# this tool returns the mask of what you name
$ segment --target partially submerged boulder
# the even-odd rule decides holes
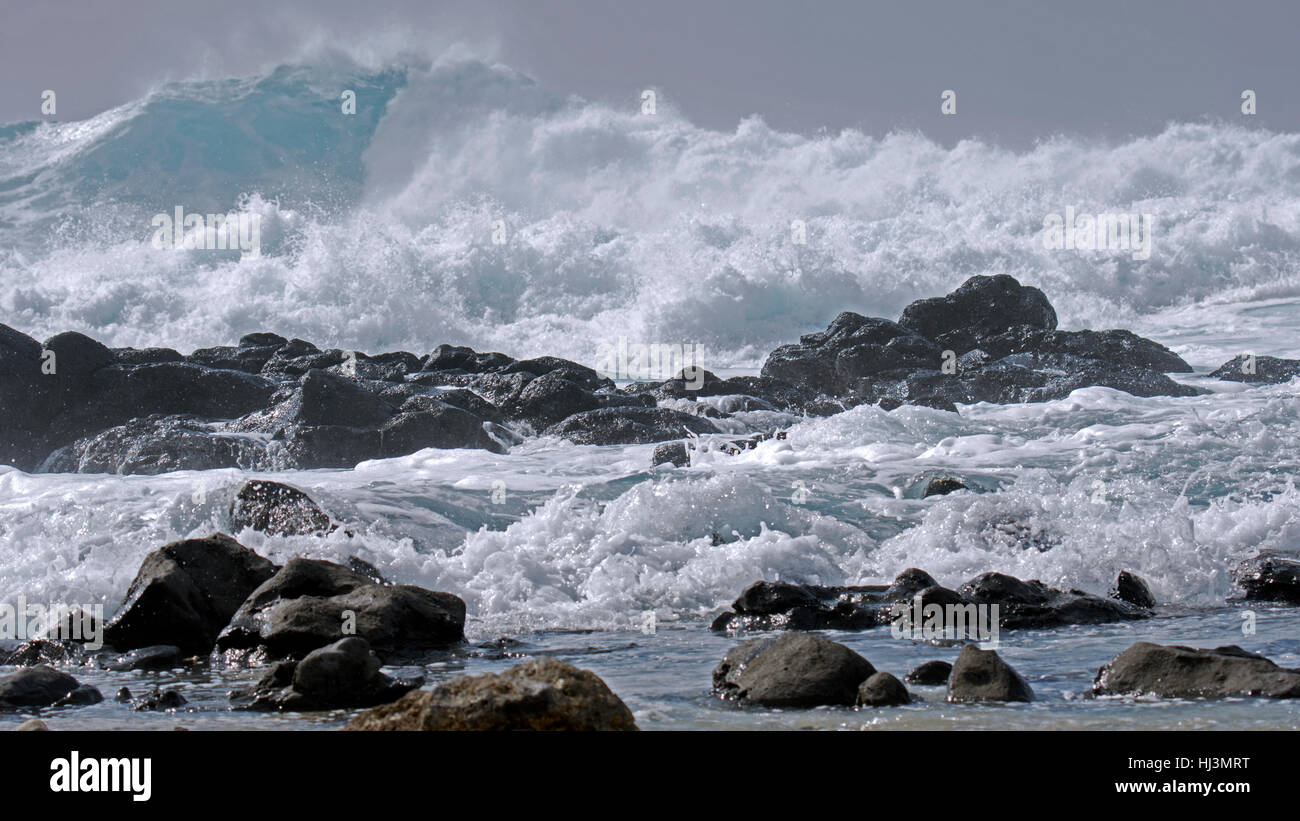
[[[58,671],[47,665],[37,665],[21,669],[14,673],[0,678],[0,710],[13,710],[25,708],[51,706],[59,703],[74,693],[79,694],[64,704],[94,703],[87,698],[91,692],[98,693],[93,687],[82,690],[83,686],[71,675]]]
[[[462,641],[466,607],[459,597],[414,586],[380,584],[365,575],[329,561],[294,558],[247,597],[215,642],[220,651],[264,649],[270,657],[299,657],[348,635],[361,636],[383,658],[394,656],[418,656],[431,650],[446,648]]]
[[[347,730],[505,731],[522,730],[551,731],[624,731],[637,729],[633,715],[626,705],[594,674],[553,658],[545,657],[524,662],[500,674],[490,673],[453,679],[428,690],[410,692],[395,703],[371,709],[357,716],[346,726]]]
[[[236,530],[248,528],[273,535],[298,535],[327,532],[332,529],[329,516],[305,493],[293,487],[276,482],[264,480],[253,480],[244,484],[236,494],[230,509],[231,523]]]
[[[281,661],[270,667],[252,687],[232,692],[231,699],[237,708],[261,711],[312,711],[373,706],[392,702],[423,684],[423,679],[394,679],[380,672],[381,663],[366,640],[357,636],[350,636],[310,652],[300,661]]]
[[[962,649],[952,668],[949,683],[948,700],[952,702],[1025,702],[1034,700],[1033,691],[1025,680],[993,650],[982,650],[971,644],[966,644]]]
[[[1099,669],[1092,691],[1098,695],[1153,695],[1165,698],[1204,698],[1239,696],[1255,696],[1273,698],[1300,698],[1300,671],[1282,668],[1263,656],[1249,653],[1236,646],[1201,649],[1178,645],[1166,646],[1139,641]]]
[[[903,683],[890,673],[878,670],[861,684],[858,691],[857,702],[859,706],[881,707],[906,705],[912,702],[912,698]]]
[[[1242,354],[1225,363],[1209,374],[1221,380],[1241,382],[1253,384],[1281,384],[1300,376],[1300,360],[1288,359],[1266,356],[1255,356]]]
[[[207,654],[212,648],[218,636],[247,596],[275,574],[275,565],[225,534],[217,533],[204,538],[183,540],[163,546],[146,557],[128,590],[123,604],[104,628],[103,641],[119,650],[129,650],[156,645],[173,645],[185,652]]]
[[[721,697],[744,704],[768,707],[811,707],[823,705],[852,705],[857,702],[859,689],[876,671],[869,661],[847,647],[812,633],[795,632],[746,642],[729,651],[713,673],[713,691]]]

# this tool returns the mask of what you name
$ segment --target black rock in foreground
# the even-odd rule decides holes
[[[430,690],[412,691],[394,703],[364,711],[346,725],[345,730],[481,731],[628,731],[638,729],[631,712],[597,675],[552,658],[541,658],[522,663],[500,674],[489,673],[452,679]]]

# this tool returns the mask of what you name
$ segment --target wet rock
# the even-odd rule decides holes
[[[1266,658],[1249,653],[1236,646],[1202,649],[1183,646],[1164,646],[1146,642],[1137,642],[1099,670],[1093,690],[1097,695],[1150,694],[1165,698],[1256,696],[1272,698],[1300,698],[1300,671],[1282,668]]]
[[[60,664],[79,661],[81,653],[81,646],[71,641],[58,641],[47,639],[32,639],[23,642],[7,655],[0,650],[0,664],[15,666],[26,666]]]
[[[503,453],[506,449],[489,434],[485,426],[485,420],[455,406],[443,404],[426,410],[402,412],[387,422],[380,430],[381,452],[384,457],[402,456],[428,448],[450,449],[471,448]]]
[[[810,707],[822,705],[852,705],[856,702],[860,685],[876,672],[870,662],[847,647],[814,634],[800,632],[746,642],[732,649],[713,672],[713,690],[721,697],[747,704],[770,707]]]
[[[1243,563],[1237,568],[1236,579],[1245,600],[1282,602],[1300,606],[1300,560],[1271,554],[1263,554]]]
[[[74,677],[46,665],[39,665],[22,669],[12,674],[0,678],[0,710],[11,710],[26,707],[40,707],[52,705],[79,688],[80,684]]]
[[[922,499],[937,495],[945,495],[959,490],[968,489],[967,485],[959,479],[954,477],[943,476],[931,479],[927,484],[922,495]]]
[[[793,385],[807,390],[846,394],[858,387],[860,380],[890,371],[904,371],[939,368],[941,350],[933,342],[898,324],[884,319],[864,317],[852,312],[843,312],[823,332],[803,335],[799,343],[782,346],[771,352],[762,367],[761,374],[765,378]]]
[[[1192,373],[1192,367],[1166,347],[1125,330],[1081,331],[1058,331],[1019,325],[1000,334],[981,338],[977,350],[990,361],[1001,359],[1015,354],[1033,354],[1041,356],[1068,355],[1084,359],[1099,360],[1119,367],[1148,369],[1163,373]],[[958,360],[958,372],[973,362]]]
[[[275,535],[299,535],[328,532],[332,529],[330,518],[307,494],[296,488],[276,482],[264,480],[253,480],[244,484],[236,494],[230,509],[232,527],[236,530],[247,528]]]
[[[74,689],[55,702],[54,706],[87,706],[103,702],[103,697],[99,690],[92,686],[83,684]]]
[[[317,369],[310,369],[300,379],[300,392],[288,414],[303,425],[315,426],[328,425],[363,428],[373,428],[384,424],[396,413],[397,407],[374,392],[368,391],[353,380]]]
[[[233,693],[231,698],[237,708],[255,710],[310,711],[372,706],[391,702],[423,684],[423,679],[396,680],[380,672],[381,663],[365,639],[353,635],[308,653],[301,661],[281,661],[268,669],[253,687]]]
[[[44,439],[50,418],[57,408],[59,400],[54,379],[42,372],[43,356],[41,343],[6,325],[0,325],[0,462],[28,470],[38,464],[48,450]]]
[[[479,353],[468,347],[443,344],[437,347],[423,363],[421,370],[428,372],[453,371],[468,373],[477,373],[496,372],[515,363],[515,359],[500,353]]]
[[[933,660],[921,664],[908,673],[905,678],[907,682],[919,685],[929,686],[946,685],[950,677],[953,665],[943,660]]]
[[[1021,326],[1051,330],[1056,329],[1057,319],[1054,309],[1041,290],[1021,284],[1010,275],[973,276],[947,296],[920,300],[910,304],[902,313],[899,324],[960,354],[976,346],[978,340]]]
[[[161,347],[152,347],[143,349],[125,348],[116,348],[112,349],[117,364],[126,365],[151,364],[163,362],[177,362],[184,361],[185,357],[174,349]]]
[[[1041,629],[1071,624],[1097,624],[1146,618],[1151,615],[1149,609],[1120,600],[1104,598],[1077,590],[1063,591],[1052,588],[1037,580],[1023,581],[1002,573],[984,573],[967,582],[961,591],[968,599],[980,605],[998,605],[1000,626],[1009,629]]]
[[[653,454],[651,464],[655,466],[661,464],[671,464],[678,467],[685,467],[690,465],[690,459],[687,447],[685,442],[667,442],[657,446]]]
[[[452,679],[432,689],[408,693],[395,703],[371,709],[357,716],[346,726],[346,730],[425,730],[498,731],[521,730],[554,731],[621,731],[637,729],[631,710],[594,674],[550,657],[527,661],[499,674],[485,674]]]
[[[163,690],[155,686],[151,691],[144,696],[132,702],[132,709],[136,711],[167,711],[179,709],[189,702],[176,687]]]
[[[1267,356],[1255,356],[1241,355],[1225,363],[1209,375],[1222,380],[1259,384],[1278,384],[1287,382],[1300,375],[1300,360],[1286,359]]]
[[[434,649],[443,649],[463,640],[465,603],[456,596],[407,585],[381,585],[364,575],[332,562],[295,558],[248,596],[217,639],[217,648],[223,651],[264,648],[271,657],[300,656],[352,634],[365,638],[380,657],[416,656]]]
[[[362,575],[374,582],[378,584],[385,585],[391,584],[374,565],[354,555],[346,557],[345,565],[349,570]]]
[[[275,573],[275,565],[223,533],[204,538],[183,540],[165,545],[147,556],[129,587],[123,604],[104,629],[103,641],[119,650],[130,650],[157,645],[173,645],[185,652],[206,654],[245,598]]]
[[[125,703],[131,701],[132,697],[132,694],[128,687],[123,686],[116,692],[114,700],[119,703]]]
[[[263,444],[245,437],[224,434],[211,424],[192,416],[171,416],[151,415],[132,420],[77,440],[51,454],[40,466],[40,472],[106,473],[128,475],[152,475],[183,470],[207,470],[232,467],[253,470],[266,460]]]
[[[1115,587],[1110,593],[1111,597],[1128,603],[1140,608],[1148,609],[1155,607],[1157,603],[1148,586],[1142,578],[1129,571],[1120,571]]]
[[[962,649],[952,669],[949,683],[948,700],[952,702],[977,702],[986,701],[1009,702],[1026,702],[1034,700],[1034,694],[1026,681],[993,650],[982,650],[968,643]]]
[[[692,433],[696,434],[719,433],[718,428],[705,418],[677,411],[660,408],[630,407],[611,407],[577,413],[544,430],[547,435],[562,437],[577,444],[600,445],[623,444],[645,444],[680,438],[683,434]]]
[[[110,659],[104,663],[105,669],[117,672],[126,672],[138,670],[157,670],[172,669],[182,665],[184,656],[178,647],[171,645],[157,645],[137,649]]]
[[[553,370],[529,382],[506,408],[513,417],[529,422],[535,429],[540,430],[557,423],[575,414],[601,407],[601,402],[593,392],[565,376],[566,371]]]
[[[861,684],[858,690],[857,702],[859,706],[879,707],[904,705],[912,702],[912,698],[903,683],[890,673],[879,671],[872,675]]]
[[[12,729],[15,731],[50,731],[49,727],[44,721],[34,718],[23,722]]]

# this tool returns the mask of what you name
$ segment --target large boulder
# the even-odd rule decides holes
[[[856,703],[860,686],[876,671],[869,661],[847,647],[815,634],[798,632],[746,642],[732,649],[713,672],[713,689],[718,695],[741,703],[769,707],[812,707],[822,705],[852,705]]]
[[[637,729],[631,710],[595,674],[549,657],[527,661],[499,674],[490,673],[453,679],[432,689],[409,693],[395,703],[365,711],[351,721],[345,730],[424,730],[499,731],[522,730],[555,731],[624,731]]]
[[[329,561],[295,558],[248,596],[217,639],[217,648],[223,651],[262,648],[272,657],[299,657],[351,634],[365,638],[379,656],[418,656],[430,650],[444,649],[463,640],[465,603],[453,594],[430,591],[416,586],[380,584],[365,575]]]
[[[42,373],[42,345],[34,339],[10,327],[0,324],[0,463],[31,470],[45,454],[44,433],[50,418],[58,406],[58,397],[53,376]]]
[[[962,649],[952,668],[949,681],[948,700],[954,702],[1025,702],[1034,700],[1033,691],[1025,680],[993,650],[982,650],[971,644],[966,644]]]
[[[188,539],[167,544],[147,556],[130,586],[122,605],[104,629],[103,641],[121,651],[157,645],[173,645],[186,652],[205,654],[211,650],[219,634],[247,597],[275,574],[276,566],[226,535],[218,533],[205,538]]]
[[[232,692],[231,699],[237,708],[252,710],[312,711],[373,706],[390,703],[423,684],[422,678],[396,680],[380,672],[381,663],[366,640],[357,636],[350,636],[310,652],[300,661],[282,661],[272,665],[252,687]]]
[[[1164,646],[1146,642],[1138,642],[1118,655],[1098,671],[1093,690],[1097,695],[1153,695],[1165,698],[1179,698],[1259,696],[1273,698],[1300,698],[1300,671],[1282,668],[1265,657],[1249,653],[1236,646],[1201,649],[1184,646]]]
[[[230,509],[231,524],[237,531],[247,528],[275,535],[298,535],[327,532],[332,529],[330,518],[307,494],[296,488],[276,482],[264,480],[253,480],[244,484],[236,494]]]
[[[959,354],[978,346],[979,340],[1021,326],[1050,330],[1056,329],[1057,316],[1046,296],[1037,288],[1022,285],[1013,277],[1006,275],[974,276],[946,296],[919,300],[909,304],[900,317],[899,324]]]
[[[768,356],[760,372],[763,377],[816,391],[845,394],[857,389],[865,379],[882,373],[939,368],[941,349],[934,342],[903,326],[885,319],[864,317],[852,312],[843,312],[829,325],[826,331],[802,336],[799,343],[779,347]]]

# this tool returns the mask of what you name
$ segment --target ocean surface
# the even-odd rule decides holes
[[[1240,352],[1300,358],[1300,137],[1222,123],[1170,124],[1162,133],[1110,144],[1060,137],[1019,153],[974,139],[946,148],[916,133],[799,135],[774,131],[755,117],[724,133],[695,127],[662,95],[656,113],[642,114],[638,89],[621,108],[549,91],[507,66],[464,57],[372,67],[330,60],[251,76],[170,84],[88,121],[0,125],[0,321],[40,339],[73,329],[115,346],[209,347],[263,329],[346,350],[428,352],[441,342],[594,364],[615,343],[701,345],[705,367],[723,375],[756,373],[769,350],[823,327],[842,310],[894,318],[910,300],[947,293],[973,274],[1009,273],[1046,291],[1065,329],[1124,327],[1168,345],[1198,370],[1177,379],[1212,390],[1204,397],[1143,399],[1099,387],[1043,404],[884,411],[866,406],[821,420],[753,411],[742,423],[789,426],[789,435],[736,455],[698,451],[690,468],[649,467],[653,445],[595,447],[534,438],[504,454],[436,449],[349,469],[262,474],[305,490],[344,527],[325,537],[231,534],[268,558],[361,556],[393,580],[453,592],[467,601],[471,646],[508,636],[523,642],[512,654],[552,653],[599,673],[649,728],[1300,728],[1300,705],[1257,701],[1179,702],[1085,697],[1097,668],[1135,641],[1239,646],[1300,667],[1300,610],[1255,603],[1256,632],[1245,635],[1230,570],[1262,549],[1300,550],[1300,382],[1253,388],[1204,376]],[[928,703],[880,710],[752,711],[709,697],[710,670],[738,639],[709,633],[708,621],[757,578],[828,584],[885,583],[906,567],[922,567],[948,587],[989,569],[1104,594],[1122,569],[1141,574],[1164,605],[1152,621],[1002,634],[1000,652],[1030,681],[1040,700],[1006,708],[944,705],[941,688],[914,688]],[[231,469],[146,476],[29,474],[0,466],[0,599],[95,604],[113,612],[146,553],[173,539],[227,530],[230,499],[250,474]],[[102,705],[44,714],[53,727],[331,728],[349,715],[266,716],[227,712],[225,692],[249,672],[222,669],[128,675],[76,672],[111,697]],[[1086,213],[1152,213],[1156,229],[1149,260],[1121,251],[1047,250],[1042,240],[1043,217],[1072,207]],[[174,210],[260,215],[262,254],[155,249],[151,216]],[[898,640],[884,629],[832,636],[899,676],[924,660],[955,657],[956,649]],[[179,682],[193,711],[139,715],[110,699],[117,687]],[[484,647],[428,665],[429,678],[506,668],[518,659]],[[926,478],[957,474],[979,491],[919,499]],[[1031,550],[994,525],[1011,515],[1049,549]],[[341,90],[357,91],[357,114],[340,112]]]

